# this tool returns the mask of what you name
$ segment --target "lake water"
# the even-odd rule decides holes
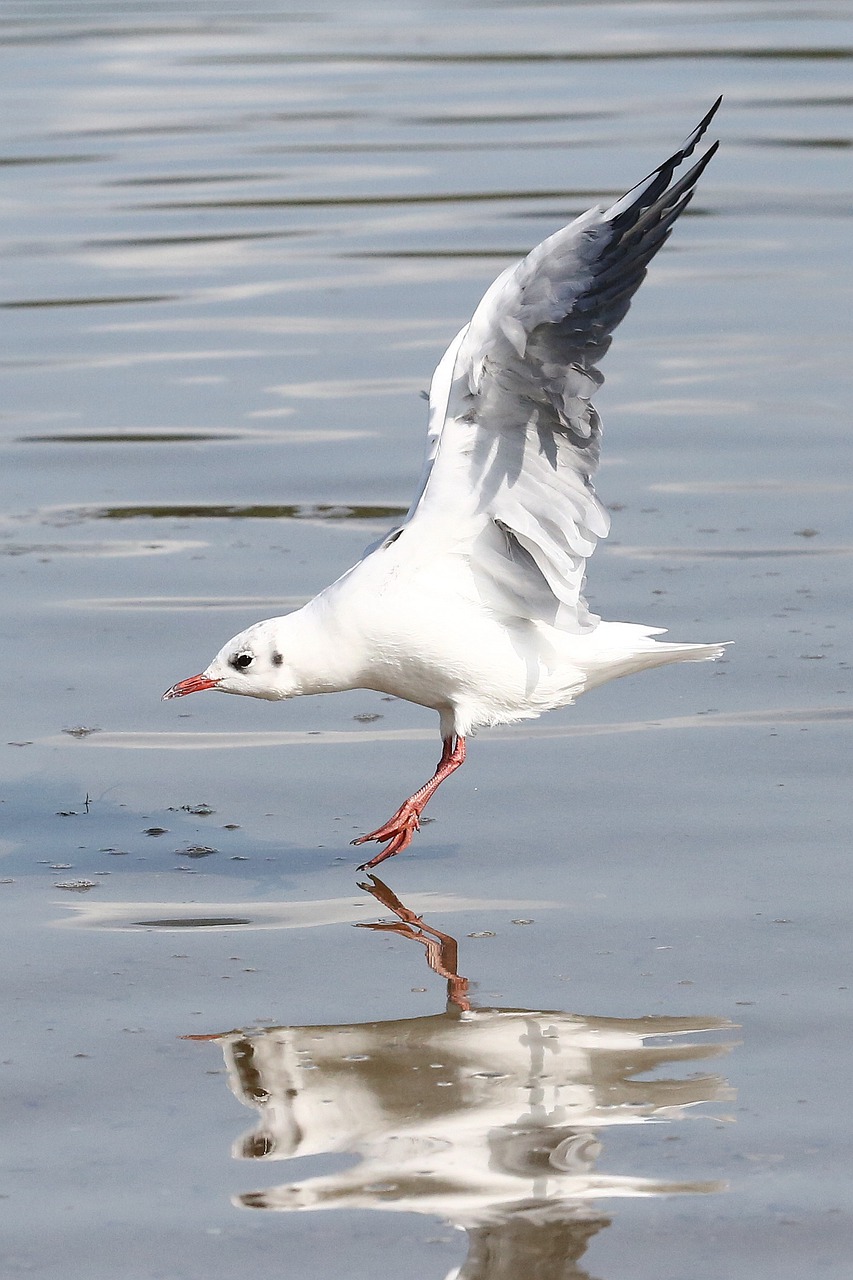
[[[418,1280],[628,1280],[846,1278],[851,1250],[850,967],[851,491],[851,7],[840,3],[411,4],[380,6],[38,0],[0,7],[0,328],[0,583],[5,664],[1,794],[4,1132],[2,1274],[140,1280],[263,1274],[319,1280],[403,1271]],[[433,714],[365,691],[280,705],[213,697],[161,703],[164,688],[205,666],[225,639],[252,621],[299,603],[347,566],[408,502],[419,470],[426,414],[419,397],[441,352],[499,269],[588,206],[621,193],[670,153],[721,91],[720,151],[614,341],[599,402],[607,432],[599,488],[614,528],[590,564],[589,597],[601,613],[669,628],[674,639],[735,642],[723,661],[620,680],[539,722],[480,735],[411,849],[368,881],[348,840],[375,825],[432,771],[439,747]]]

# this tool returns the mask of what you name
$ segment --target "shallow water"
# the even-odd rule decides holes
[[[399,11],[294,5],[53,3],[1,9],[0,584],[6,663],[0,792],[7,1156],[2,1181],[4,1275],[190,1277],[263,1271],[315,1280],[404,1268],[411,1277],[656,1279],[848,1275],[850,1246],[849,991],[850,493],[851,8],[835,3],[411,4]],[[667,155],[721,91],[720,151],[616,337],[599,402],[608,429],[598,490],[613,512],[613,533],[590,563],[589,597],[600,612],[669,628],[675,638],[736,642],[719,664],[667,669],[610,685],[541,722],[481,734],[410,851],[367,880],[348,841],[377,822],[431,771],[439,744],[431,714],[367,691],[279,706],[233,698],[160,703],[162,689],[204,666],[225,639],[253,620],[297,605],[341,570],[407,506],[419,470],[425,415],[418,397],[445,345],[505,263],[592,203],[619,194]]]

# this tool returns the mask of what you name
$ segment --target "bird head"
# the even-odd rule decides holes
[[[287,699],[298,692],[297,681],[283,654],[277,646],[274,631],[269,623],[259,623],[238,634],[227,643],[203,672],[179,681],[162,695],[166,700],[209,689],[269,700]]]

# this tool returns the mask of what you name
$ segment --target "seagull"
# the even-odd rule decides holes
[[[434,774],[382,825],[352,842],[385,845],[359,870],[370,869],[409,846],[428,802],[443,781],[465,762],[467,736],[479,728],[535,718],[616,677],[675,662],[717,658],[724,645],[661,642],[661,630],[634,623],[605,621],[589,611],[582,594],[586,561],[610,525],[591,482],[599,460],[601,421],[590,399],[604,381],[598,367],[653,258],[694,193],[696,183],[719,145],[715,142],[680,178],[675,173],[698,145],[719,105],[719,98],[677,152],[607,209],[597,205],[551,236],[497,278],[438,363],[430,383],[427,453],[417,493],[402,523],[367,549],[356,564],[297,611],[256,623],[229,640],[203,672],[177,682],[162,697],[169,700],[207,689],[271,700],[364,687],[438,711],[443,751]]]

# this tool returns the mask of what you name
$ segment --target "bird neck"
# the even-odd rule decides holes
[[[347,644],[332,612],[315,599],[293,613],[275,621],[276,626],[275,635],[276,644],[291,672],[299,695],[339,691],[359,686],[359,672],[352,646]]]

